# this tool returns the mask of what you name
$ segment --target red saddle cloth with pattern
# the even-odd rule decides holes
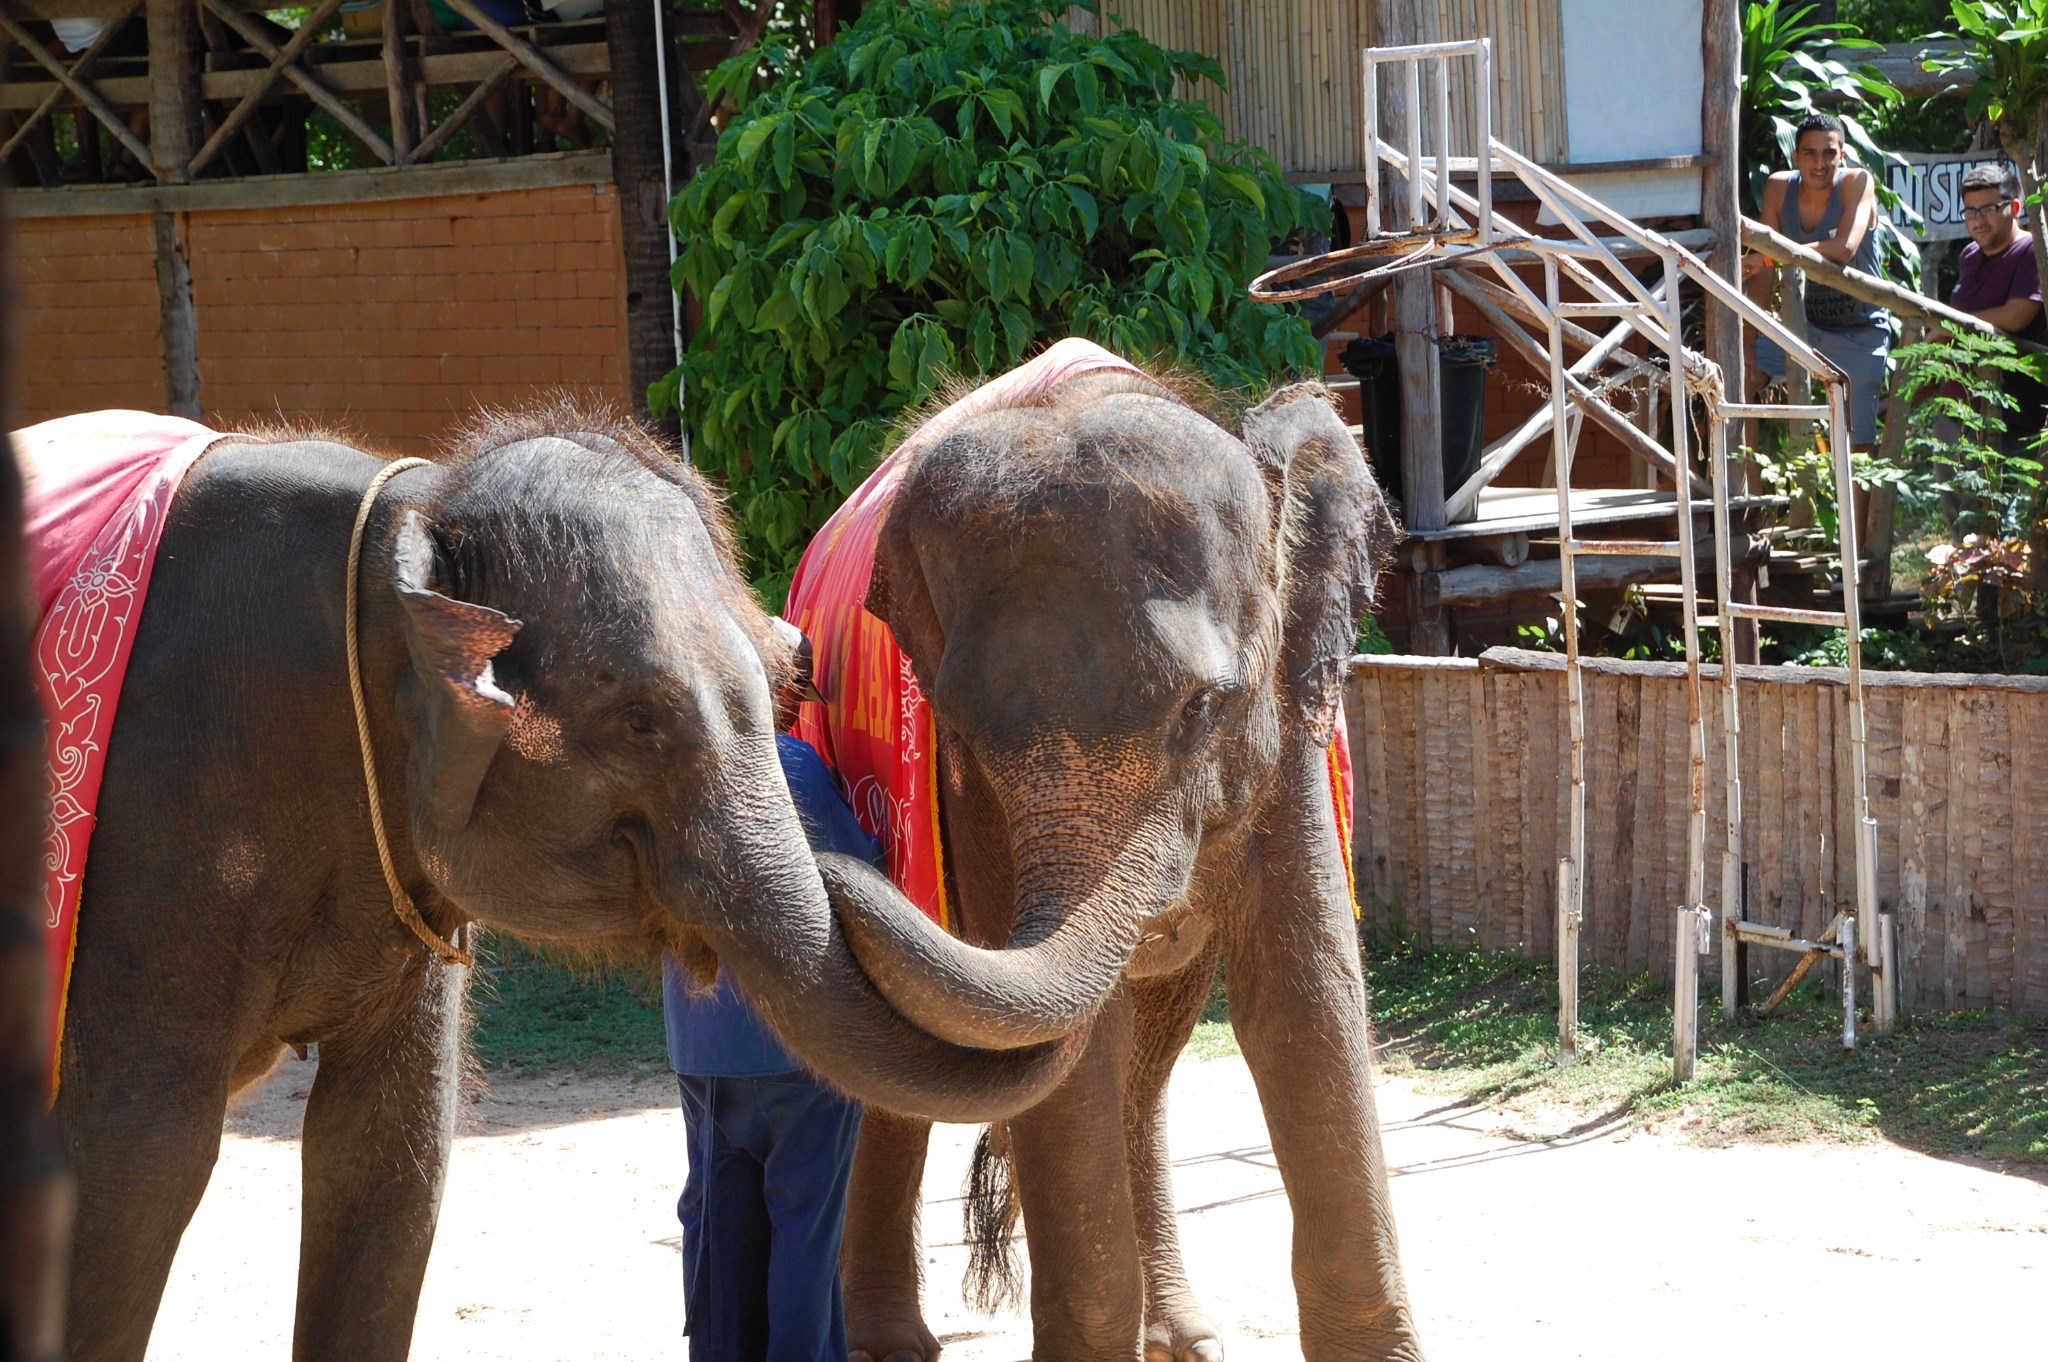
[[[802,704],[793,733],[816,748],[834,768],[858,820],[883,848],[891,881],[926,915],[952,930],[955,924],[946,898],[933,721],[910,664],[888,626],[865,608],[880,530],[905,472],[916,457],[968,418],[990,411],[1031,404],[1062,383],[1102,369],[1138,370],[1120,357],[1083,339],[1066,338],[1023,365],[983,385],[921,425],[885,459],[819,531],[800,561],[783,614],[812,640],[814,685],[824,701]],[[1348,745],[1341,714],[1329,755],[1331,787],[1348,878],[1351,871],[1351,777]]]
[[[51,1093],[54,1098],[64,1010],[81,889],[111,731],[164,524],[182,477],[220,434],[183,418],[115,409],[58,419],[15,432],[12,440],[25,479],[25,539],[37,615],[32,658],[45,719],[49,800],[43,845],[43,906],[50,969]]]

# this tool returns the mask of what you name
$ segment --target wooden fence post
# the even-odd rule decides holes
[[[610,54],[614,117],[613,163],[626,267],[628,364],[632,411],[644,422],[653,422],[647,410],[647,388],[677,364],[669,267],[667,203],[664,193],[662,122],[668,99],[658,76],[652,0],[615,0],[605,8],[605,28]]]

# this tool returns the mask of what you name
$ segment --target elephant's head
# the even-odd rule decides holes
[[[879,541],[869,608],[889,621],[933,707],[952,810],[981,827],[981,855],[1003,859],[1014,924],[1005,949],[977,949],[903,914],[847,915],[846,931],[866,971],[891,999],[951,1041],[978,1046],[1031,1045],[1072,1033],[1111,991],[1147,930],[1185,898],[1198,853],[1230,842],[1264,806],[1284,755],[1326,746],[1336,723],[1343,673],[1394,526],[1362,455],[1318,384],[1286,388],[1244,416],[1236,437],[1158,384],[1126,372],[1073,379],[1039,404],[971,417],[921,454],[906,472]]]
[[[687,467],[642,449],[629,435],[500,428],[454,459],[428,500],[396,517],[389,561],[410,665],[398,687],[396,714],[409,751],[410,834],[429,879],[459,909],[518,936],[578,943],[654,941],[701,965],[722,958],[786,1039],[827,1079],[897,1109],[968,1120],[1029,1103],[1056,1081],[1069,1057],[1055,1045],[1005,1054],[978,1053],[934,1038],[882,1000],[850,956],[798,821],[774,748],[770,678],[786,664],[785,650],[739,576],[723,515],[703,482]],[[884,896],[873,912],[916,914],[910,904]]]

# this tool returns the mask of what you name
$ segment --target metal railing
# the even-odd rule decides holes
[[[1366,240],[1356,247],[1267,275],[1252,286],[1253,297],[1273,299],[1344,287],[1410,268],[1491,270],[1522,318],[1541,321],[1542,341],[1521,334],[1518,347],[1548,363],[1552,455],[1555,461],[1570,750],[1566,855],[1558,864],[1557,909],[1561,1057],[1568,1063],[1577,1055],[1577,960],[1584,905],[1586,734],[1575,565],[1578,557],[1622,550],[1574,535],[1571,483],[1579,427],[1567,409],[1591,400],[1565,364],[1564,345],[1571,318],[1612,318],[1614,326],[1593,349],[1624,363],[1638,363],[1619,348],[1633,334],[1665,357],[1671,433],[1658,461],[1673,482],[1677,535],[1668,541],[1630,541],[1627,553],[1679,559],[1689,742],[1684,902],[1677,906],[1673,1068],[1680,1082],[1691,1078],[1697,1055],[1698,957],[1712,949],[1714,917],[1706,898],[1707,765],[1700,601],[1694,525],[1691,412],[1703,411],[1714,542],[1713,627],[1719,631],[1725,767],[1724,828],[1719,900],[1723,1010],[1733,1016],[1742,944],[1835,955],[1843,962],[1844,1045],[1855,1045],[1856,971],[1869,972],[1877,1029],[1892,1028],[1896,996],[1889,915],[1878,912],[1875,821],[1869,813],[1855,516],[1840,517],[1841,611],[1759,606],[1734,600],[1728,426],[1735,419],[1813,422],[1829,454],[1839,506],[1853,507],[1845,375],[1686,248],[1630,219],[1491,136],[1490,39],[1472,41],[1372,49],[1364,52],[1367,134],[1376,162],[1401,196],[1407,227],[1396,233],[1383,228],[1379,185],[1369,186]],[[1841,922],[1837,943],[1806,942],[1781,929],[1748,921],[1743,901],[1739,675],[1734,659],[1739,624],[1766,619],[1840,628],[1847,636],[1849,741],[1858,812],[1855,913]],[[1718,367],[1683,343],[1681,283],[1686,282],[1785,351],[1789,363],[1819,381],[1826,401],[1794,405],[1727,402]],[[1568,239],[1535,236],[1493,211],[1493,175],[1512,174],[1565,227]],[[1452,155],[1449,64],[1458,59],[1474,65],[1474,155]],[[1380,136],[1380,70],[1398,66],[1403,146]],[[1662,264],[1655,288],[1622,262],[1613,240]],[[1421,101],[1426,71],[1436,97],[1434,152],[1426,151]],[[1503,256],[1506,249],[1542,265],[1540,295]],[[1305,280],[1336,264],[1392,258],[1344,278]],[[1452,182],[1461,173],[1475,177],[1471,193]],[[1517,323],[1501,311],[1495,325]]]

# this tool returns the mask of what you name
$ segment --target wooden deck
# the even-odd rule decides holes
[[[1500,487],[1482,488],[1477,497],[1477,517],[1433,531],[1409,532],[1410,539],[1431,542],[1477,539],[1514,534],[1556,534],[1559,523],[1556,488]],[[1677,500],[1672,492],[1637,489],[1574,489],[1569,495],[1575,529],[1673,516]],[[1783,498],[1741,497],[1730,500],[1735,510],[1782,506]],[[1712,513],[1712,500],[1700,497],[1691,502],[1695,517]]]

